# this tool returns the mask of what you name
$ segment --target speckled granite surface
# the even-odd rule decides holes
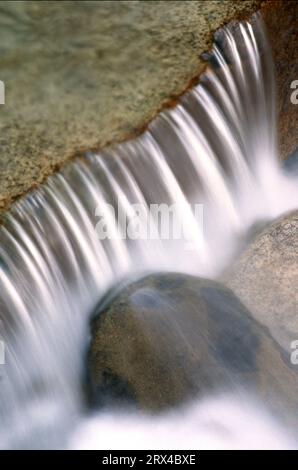
[[[263,12],[273,51],[275,61],[277,84],[277,108],[279,120],[279,148],[281,157],[286,158],[297,148],[298,144],[297,127],[298,129],[298,105],[291,103],[291,95],[293,92],[291,85],[292,81],[298,80],[298,4],[297,0],[275,0],[267,5],[263,10]]]
[[[0,79],[6,83],[6,104],[0,107],[0,212],[7,209],[14,200],[38,184],[74,154],[92,148],[100,148],[109,143],[123,140],[139,132],[169,100],[182,93],[194,77],[198,76],[204,67],[199,55],[211,47],[212,32],[231,19],[248,16],[259,7],[261,2],[252,0],[239,2],[229,1],[62,1],[0,1]],[[277,51],[285,41],[288,47],[278,56],[281,62],[287,59],[293,38],[293,27],[297,22],[291,9],[296,2],[276,2],[270,2],[284,11],[283,15],[266,13]],[[289,71],[281,63],[280,70],[280,89],[289,79]],[[288,135],[292,134],[296,119],[292,116],[290,125],[285,121],[283,125]],[[279,17],[287,24],[286,37],[280,33]],[[289,104],[281,101],[279,105],[282,112],[288,112]],[[297,114],[297,108],[289,111]]]
[[[244,15],[256,9],[258,1],[235,2],[229,1],[107,1],[103,2],[89,1],[0,1],[0,78],[6,84],[6,104],[0,107],[0,127],[1,135],[0,158],[0,212],[8,208],[12,201],[39,183],[58,166],[76,152],[91,148],[101,147],[109,142],[122,140],[138,131],[153,117],[166,101],[183,92],[192,78],[201,72],[203,65],[199,55],[211,46],[211,32],[228,20],[238,15]]]
[[[272,335],[286,351],[291,351],[291,343],[298,338],[298,320],[297,316],[298,306],[298,291],[296,287],[298,283],[298,210],[281,217],[267,226],[257,235],[240,256],[222,277],[225,282],[249,309],[253,313],[254,317],[269,329]]]

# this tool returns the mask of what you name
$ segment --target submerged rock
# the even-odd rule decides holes
[[[291,350],[291,342],[298,339],[298,210],[281,218],[265,228],[254,240],[243,253],[240,258],[225,275],[225,283],[232,289],[254,314],[255,318],[270,329],[271,333],[287,352]]]
[[[298,148],[284,161],[283,165],[283,169],[289,176],[293,176],[297,177],[298,175]]]
[[[100,306],[92,323],[92,339],[88,359],[91,400],[95,406],[133,404],[145,410],[156,411],[181,403],[196,396],[206,396],[213,392],[226,390],[239,391],[242,385],[252,387],[276,407],[280,401],[290,406],[296,404],[297,382],[295,372],[288,367],[288,358],[266,330],[252,317],[231,290],[214,281],[178,274],[154,274],[125,286]]]

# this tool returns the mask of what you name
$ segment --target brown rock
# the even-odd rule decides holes
[[[200,57],[203,52],[211,48],[212,32],[231,19],[249,16],[260,6],[260,0],[250,0],[245,2],[221,1],[161,1],[147,2],[112,1],[102,2],[86,1],[0,2],[1,79],[6,83],[6,105],[0,107],[0,129],[1,133],[0,160],[0,212],[8,208],[14,200],[41,182],[75,154],[95,148],[99,149],[111,142],[119,142],[140,132],[162,107],[181,94],[203,70],[204,64]]]
[[[150,411],[158,411],[198,396],[208,396],[215,391],[229,390],[238,393],[242,386],[249,387],[276,410],[286,414],[285,408],[295,409],[298,397],[297,393],[298,375],[289,365],[289,355],[285,354],[268,332],[255,320],[232,292],[217,282],[179,274],[155,274],[128,285],[101,306],[92,324],[92,339],[88,362],[92,402],[98,405],[120,405],[128,402]]]

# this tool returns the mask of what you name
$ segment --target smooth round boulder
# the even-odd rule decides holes
[[[223,282],[234,291],[239,298],[249,309],[258,321],[269,328],[272,335],[286,351],[291,352],[294,341],[298,340],[298,215],[298,210],[280,218],[261,231],[244,251],[240,257],[223,277]]]
[[[184,402],[198,396],[209,396],[213,392],[233,391],[238,392],[244,387],[256,392],[276,407],[281,402],[289,407],[297,405],[297,375],[289,366],[289,358],[269,334],[251,315],[231,290],[214,281],[181,274],[163,274],[151,275],[123,286],[115,292],[109,294],[98,308],[91,326],[91,342],[88,358],[89,388],[92,403],[96,406],[117,406],[129,404],[148,411],[155,412]]]

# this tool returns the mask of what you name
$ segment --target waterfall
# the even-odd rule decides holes
[[[93,308],[108,288],[124,277],[155,270],[177,271],[215,278],[227,264],[242,242],[248,230],[255,222],[271,219],[298,205],[297,183],[282,173],[278,162],[276,146],[275,99],[273,65],[261,17],[257,14],[251,22],[230,25],[217,33],[213,50],[207,56],[209,65],[197,86],[183,96],[175,108],[165,110],[150,124],[144,134],[133,140],[97,153],[91,153],[68,164],[44,184],[15,203],[0,227],[0,336],[5,348],[5,364],[0,366],[1,381],[0,392],[0,444],[1,448],[66,445],[71,426],[85,414],[80,388],[83,354],[88,336],[88,320]],[[133,226],[138,206],[143,224],[151,224],[159,235],[158,214],[152,213],[151,205],[175,206],[184,231],[181,239],[154,237],[121,237],[117,223],[120,211]],[[104,218],[110,237],[101,240],[96,226]],[[196,213],[194,208],[198,204],[203,212]]]

